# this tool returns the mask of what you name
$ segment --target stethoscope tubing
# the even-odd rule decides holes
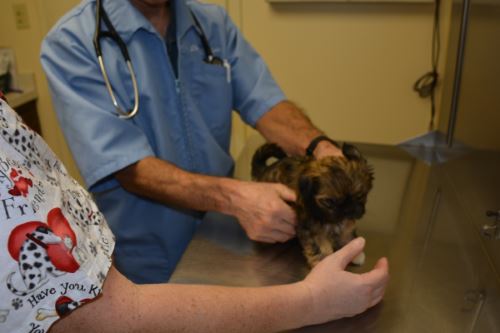
[[[130,75],[132,82],[134,94],[134,108],[130,111],[126,111],[122,109],[119,105],[115,96],[109,79],[105,68],[102,56],[98,56],[98,60],[99,64],[105,83],[108,92],[111,98],[113,104],[120,118],[125,119],[129,119],[135,116],[139,109],[139,95],[137,82],[135,73],[132,64],[130,60],[126,60],[126,62]]]
[[[138,113],[139,107],[139,93],[136,75],[125,44],[116,31],[113,26],[102,6],[102,2],[99,0],[96,1],[96,28],[93,42],[100,69],[109,95],[113,105],[120,118],[125,119],[131,119]],[[115,41],[118,45],[125,61],[132,81],[134,96],[134,107],[130,110],[127,111],[120,106],[115,95],[105,67],[99,40],[104,37],[108,37]],[[108,30],[107,32],[101,32],[101,19],[102,18]]]

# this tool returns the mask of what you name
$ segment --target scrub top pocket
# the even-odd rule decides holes
[[[201,115],[221,146],[225,146],[228,141],[228,134],[230,134],[231,126],[230,118],[233,105],[233,100],[231,83],[228,80],[227,68],[221,65],[209,64],[203,61],[196,64],[197,69],[193,74],[193,80],[192,85],[194,100],[198,105]]]

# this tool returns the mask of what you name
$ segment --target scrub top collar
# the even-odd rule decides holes
[[[144,29],[157,35],[157,32],[151,23],[127,0],[103,0],[103,4],[106,11],[117,32],[118,32],[126,44],[137,30]],[[179,39],[191,28],[196,25],[192,16],[186,0],[170,0],[173,11],[175,16],[173,20],[176,24],[176,32]]]

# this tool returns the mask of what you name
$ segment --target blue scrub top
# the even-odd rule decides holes
[[[55,108],[63,131],[84,179],[116,236],[115,264],[120,271],[136,283],[153,283],[167,281],[192,237],[202,213],[185,210],[178,210],[125,191],[113,176],[115,172],[148,156],[155,156],[188,171],[218,176],[229,176],[233,168],[233,161],[229,153],[232,110],[236,110],[246,123],[253,126],[262,115],[285,98],[262,59],[248,43],[222,8],[193,1],[175,0],[175,25],[178,53],[178,79],[176,79],[163,37],[158,34],[150,22],[126,0],[103,0],[104,7],[115,28],[126,44],[136,73],[140,95],[139,113],[130,120],[122,120],[116,115],[99,69],[92,41],[95,28],[95,0],[86,0],[62,18],[48,34],[42,45],[41,60],[49,82]],[[119,103],[130,108],[133,104],[133,87],[127,68],[117,45],[104,38],[101,42],[106,68]],[[203,61],[206,56],[190,10],[196,15],[216,56],[227,60],[231,65],[231,83],[227,79],[226,68],[208,64]]]

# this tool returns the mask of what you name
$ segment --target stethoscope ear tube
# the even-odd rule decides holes
[[[96,23],[96,27],[93,38],[93,43],[96,54],[97,57],[102,56],[99,39],[100,38],[101,28],[101,14],[102,10],[101,7],[102,5],[100,0],[97,0],[96,5],[96,13],[95,17]]]

